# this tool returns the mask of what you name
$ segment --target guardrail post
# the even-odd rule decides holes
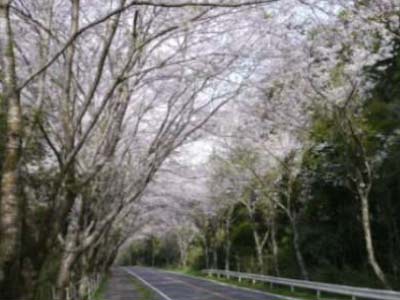
[[[291,293],[292,292],[296,291],[295,290],[294,286],[290,286]]]
[[[274,286],[273,283],[274,282],[270,282],[270,287],[272,290]]]
[[[356,296],[354,294],[352,297],[352,300],[356,300]]]
[[[242,279],[239,275],[238,280],[239,283],[240,281],[241,283]]]
[[[317,290],[317,299],[321,299],[321,291],[319,290]]]
[[[254,278],[252,281],[253,285],[257,284],[256,283],[256,280]]]

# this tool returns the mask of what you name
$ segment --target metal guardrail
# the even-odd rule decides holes
[[[253,281],[253,283],[260,282],[269,283],[271,286],[278,285],[288,286],[293,292],[297,288],[312,290],[316,292],[318,299],[320,299],[323,291],[330,294],[351,296],[353,300],[358,298],[367,299],[394,300],[400,300],[400,292],[395,291],[365,288],[317,282],[284,278],[269,276],[265,275],[244,273],[232,271],[230,271],[209,269],[207,270],[203,270],[202,272],[211,276],[215,275],[219,277],[223,276],[229,278],[237,278],[239,282],[243,279]]]

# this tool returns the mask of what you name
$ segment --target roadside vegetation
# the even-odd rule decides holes
[[[94,293],[89,299],[98,300],[106,300],[105,298],[105,294],[107,286],[108,281],[107,278],[103,278],[97,289]]]

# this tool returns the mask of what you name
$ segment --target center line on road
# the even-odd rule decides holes
[[[126,268],[124,268],[126,272],[138,279],[140,281],[148,287],[156,292],[166,300],[174,300],[172,299],[158,289],[143,279],[138,275],[130,270]]]

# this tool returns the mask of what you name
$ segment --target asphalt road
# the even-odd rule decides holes
[[[219,284],[211,281],[187,276],[148,268],[136,267],[128,267],[124,270],[139,280],[145,285],[155,291],[160,297],[156,297],[161,300],[272,300],[281,299],[283,298],[255,291],[251,291]]]

